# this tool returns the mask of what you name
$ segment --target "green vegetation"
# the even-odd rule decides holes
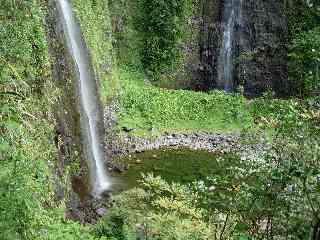
[[[144,68],[149,75],[151,75],[153,80],[159,80],[161,74],[168,75],[168,72],[172,72],[172,70],[176,68],[181,56],[180,45],[187,32],[186,27],[187,27],[186,20],[189,12],[193,10],[189,9],[192,1],[186,0],[161,1],[155,0],[138,0],[138,9],[135,21],[135,26],[138,31],[142,41],[141,52],[141,60]]]
[[[296,86],[299,92],[300,96],[312,94],[313,91],[320,89],[320,51],[319,53],[320,45],[320,27],[317,27],[311,30],[297,34],[294,39],[291,46],[291,53],[289,54],[290,60],[291,77],[297,80]]]
[[[170,170],[148,169],[152,172],[164,174],[163,178],[159,176],[145,175],[138,189],[132,189],[113,198],[113,205],[109,213],[97,226],[100,236],[112,236],[116,239],[134,239],[141,234],[149,239],[234,239],[316,239],[319,235],[320,210],[319,205],[320,172],[318,168],[320,156],[319,137],[319,126],[320,118],[319,111],[310,106],[309,111],[303,113],[301,117],[288,117],[287,120],[278,121],[271,147],[264,156],[254,156],[255,160],[241,159],[234,163],[228,158],[223,157],[216,159],[216,169],[201,180],[182,184],[179,180],[171,181]],[[284,108],[278,107],[276,114],[267,120],[264,115],[267,111],[260,115],[260,126],[265,125],[274,117],[282,112]],[[251,132],[251,136],[247,135],[244,140],[259,137],[256,132]],[[182,174],[187,167],[180,165],[179,170]],[[275,108],[269,105],[271,100],[264,100],[271,108]]]
[[[320,7],[319,1],[294,0],[291,4],[288,4],[287,10],[289,33],[289,76],[290,80],[293,85],[293,92],[302,97],[314,94],[314,91],[319,91],[320,83],[320,58],[319,54],[320,42],[320,29],[319,31],[320,13],[319,9]]]
[[[212,230],[203,219],[204,214],[201,209],[197,207],[196,203],[198,196],[194,194],[185,186],[178,184],[168,184],[160,178],[154,178],[151,176],[146,176],[145,180],[141,183],[142,189],[133,189],[119,196],[114,198],[114,206],[110,211],[109,215],[104,218],[96,228],[99,236],[103,236],[114,237],[110,239],[133,240],[139,236],[143,239],[146,237],[151,240],[165,240],[174,239],[179,240],[188,239],[193,240],[208,239],[212,239],[213,234]]]
[[[251,131],[258,131],[263,130],[269,133],[280,127],[285,131],[291,125],[303,125],[303,116],[310,111],[308,101],[303,101],[296,99],[288,100],[272,99],[271,93],[266,93],[263,97],[251,100],[246,99],[238,93],[228,94],[218,91],[213,91],[209,93],[197,92],[181,90],[171,90],[159,88],[144,83],[144,75],[137,68],[129,67],[125,68],[118,68],[115,75],[121,84],[121,90],[119,98],[122,109],[119,114],[118,128],[135,129],[130,134],[142,136],[147,136],[163,134],[165,132],[190,132],[203,131],[229,133],[237,133]]]
[[[56,98],[56,92],[50,81],[50,70],[48,58],[48,51],[42,24],[43,14],[40,7],[36,1],[6,1],[1,1],[0,22],[0,165],[0,240],[41,240],[46,239],[50,240],[67,239],[95,239],[89,236],[89,229],[77,223],[71,222],[64,218],[65,204],[54,202],[53,179],[52,173],[56,156],[56,150],[53,142],[54,124],[52,105]],[[65,181],[69,182],[67,174]]]
[[[15,95],[22,95],[21,97],[28,93],[40,93],[39,91],[45,80],[48,73],[48,59],[46,53],[46,44],[43,38],[42,25],[41,20],[42,16],[34,1],[21,1],[18,3],[10,1],[2,1],[1,4],[2,5],[0,14],[1,18],[0,37],[0,63],[1,90],[2,96]]]
[[[47,45],[43,28],[43,9],[46,1],[27,0],[15,1],[5,0],[1,2],[0,17],[0,233],[0,240],[84,239],[95,240],[131,240],[146,236],[148,240],[183,239],[195,240],[216,239],[244,240],[263,239],[320,239],[320,174],[319,170],[320,148],[319,144],[320,124],[319,97],[281,100],[272,98],[272,93],[267,93],[261,98],[250,100],[244,98],[240,93],[228,94],[217,91],[206,93],[158,88],[150,84],[147,79],[151,75],[153,81],[168,76],[179,67],[181,42],[188,34],[184,23],[191,10],[191,0],[166,1],[144,0],[136,1],[120,1],[74,0],[73,4],[92,58],[93,65],[97,78],[101,81],[104,104],[116,97],[120,105],[118,116],[118,129],[135,129],[129,133],[138,136],[157,136],[167,132],[191,132],[204,131],[230,133],[241,133],[242,141],[247,143],[258,142],[262,135],[271,134],[271,146],[266,155],[254,161],[239,160],[237,155],[233,158],[217,158],[200,171],[194,179],[160,177],[146,174],[137,188],[122,193],[114,197],[107,215],[95,226],[85,226],[64,217],[65,202],[57,202],[55,198],[53,169],[57,155],[54,143],[54,113],[52,109],[59,91],[52,85]],[[295,82],[295,93],[302,97],[310,95],[319,89],[319,1],[294,0],[290,3],[299,6],[299,10],[289,9],[290,52],[289,59],[290,80]],[[187,175],[190,170],[181,163],[173,168],[181,168],[181,174]],[[65,183],[68,191],[70,183],[68,169],[65,169]],[[135,17],[129,15],[139,10],[139,14]],[[188,155],[193,158],[202,159],[194,154]]]
[[[247,109],[244,97],[237,95],[228,95],[221,92],[204,93],[180,90],[167,90],[144,84],[143,79],[144,75],[129,68],[120,68],[118,74],[122,87],[122,91],[120,97],[120,102],[122,109],[119,116],[119,127],[125,127],[137,129],[134,134],[140,135],[143,134],[148,134],[148,130],[153,129],[154,133],[159,133],[177,131],[197,131],[201,130],[227,132],[237,131],[248,126],[251,121],[249,113]]]
[[[113,58],[112,43],[112,31],[109,11],[107,1],[98,1],[90,0],[92,1],[75,0],[73,4],[76,15],[80,21],[81,29],[91,56],[92,63],[97,77],[100,81],[102,100],[105,104],[109,98],[113,96],[114,90],[117,86],[112,77]]]
[[[40,94],[48,73],[48,61],[46,53],[46,46],[41,25],[41,13],[37,5],[33,2],[24,1],[17,4],[11,1],[4,1],[2,5],[0,35],[0,54],[1,66],[0,74],[1,87],[0,92],[1,102],[0,145],[1,187],[0,203],[1,201],[0,234],[0,239],[17,239],[30,238],[35,235],[39,227],[41,212],[41,202],[49,196],[48,186],[44,183],[47,179],[48,170],[44,160],[51,154],[52,148],[43,149],[42,141],[50,146],[43,131],[45,127],[53,127],[46,121],[41,119],[44,112],[39,111],[39,106],[44,106],[45,102],[41,99]],[[46,186],[42,190],[41,186]]]
[[[141,61],[140,60],[140,56],[141,40],[138,32],[134,25],[136,17],[134,17],[138,14],[137,3],[139,1],[115,0],[108,0],[111,21],[112,25],[113,51],[115,55],[116,66],[127,65],[139,65]]]

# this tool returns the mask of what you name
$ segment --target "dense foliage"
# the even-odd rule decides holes
[[[42,124],[49,125],[46,121],[41,120],[42,116],[41,112],[30,112],[32,106],[34,111],[38,111],[35,106],[44,103],[37,95],[45,81],[48,68],[46,50],[41,24],[41,14],[34,1],[22,1],[18,3],[10,1],[2,1],[0,33],[0,87],[1,114],[0,119],[0,141],[1,191],[0,200],[1,204],[0,235],[0,239],[20,239],[32,237],[38,229],[39,217],[41,213],[40,203],[45,197],[47,193],[43,191],[38,191],[47,177],[47,169],[43,160],[50,155],[51,148],[44,151],[38,141],[45,138],[39,127]],[[36,197],[33,193],[38,193]]]
[[[181,49],[178,47],[186,31],[185,29],[186,25],[186,18],[189,12],[190,2],[189,0],[174,0],[170,1],[160,0],[138,0],[138,10],[135,25],[139,32],[139,34],[142,40],[141,51],[141,58],[144,69],[156,80],[159,80],[160,74],[164,74],[173,69],[176,65],[181,55]]]
[[[0,17],[0,240],[7,240],[41,240],[46,239],[50,240],[65,239],[95,239],[90,234],[89,229],[80,225],[64,219],[64,204],[54,202],[53,180],[52,176],[56,154],[53,142],[54,121],[51,107],[56,98],[56,91],[50,82],[48,51],[42,24],[43,14],[37,1],[17,1],[5,0],[1,2]]]
[[[319,91],[320,87],[320,29],[319,27],[318,27],[311,30],[297,34],[294,39],[291,46],[291,53],[289,54],[290,60],[289,65],[291,73],[291,78],[296,79],[296,83],[295,87],[298,89],[300,95],[310,95],[314,91]]]
[[[41,16],[33,1],[21,1],[17,2],[13,1],[2,1],[0,13],[1,18],[0,35],[0,63],[1,90],[3,91],[19,93],[23,94],[25,91],[34,90],[33,92],[39,92],[47,74],[45,71],[47,70],[46,44],[41,31],[42,27]]]
[[[288,61],[290,83],[293,87],[293,93],[303,96],[318,93],[320,84],[320,74],[319,70],[320,66],[320,57],[319,53],[320,45],[320,32],[319,28],[320,18],[320,6],[319,1],[315,1],[293,0],[288,5],[287,10],[289,33],[289,63]]]

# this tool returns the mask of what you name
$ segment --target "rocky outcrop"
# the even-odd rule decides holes
[[[219,50],[219,45],[221,37],[220,34],[220,21],[223,4],[221,0],[201,0],[199,3],[199,8],[196,16],[193,16],[193,23],[189,28],[198,33],[197,42],[196,44],[188,44],[191,46],[197,46],[190,49],[189,55],[193,55],[193,58],[186,58],[189,62],[186,65],[186,70],[191,80],[190,88],[194,90],[208,90],[215,87],[215,79]]]
[[[114,140],[115,145],[109,146],[109,152],[111,151],[113,157],[122,156],[132,153],[136,153],[163,148],[169,148],[173,149],[186,148],[193,150],[203,150],[215,153],[235,153],[240,154],[241,158],[249,160],[252,159],[256,159],[268,149],[268,145],[264,141],[254,144],[242,144],[239,135],[230,135],[201,132],[189,134],[172,133],[168,133],[158,137],[154,138],[133,137],[129,136],[123,136]]]

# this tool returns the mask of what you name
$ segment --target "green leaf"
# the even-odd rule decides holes
[[[1,142],[0,145],[0,153],[5,153],[9,151],[10,147],[9,143],[5,142]]]
[[[20,125],[18,122],[11,120],[9,120],[4,123],[6,129],[11,130],[15,130],[19,129]]]
[[[238,232],[246,232],[249,228],[247,224],[239,222],[239,224],[238,222],[235,228]]]
[[[251,239],[249,235],[245,234],[239,236],[239,240],[250,240]]]

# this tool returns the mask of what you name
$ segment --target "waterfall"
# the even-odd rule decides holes
[[[236,24],[240,24],[241,18],[242,0],[224,0],[224,7],[222,17],[222,29],[223,33],[221,45],[218,58],[217,75],[217,88],[222,89],[228,92],[232,91],[234,87],[234,44],[235,28]]]
[[[68,49],[76,65],[78,72],[78,91],[80,102],[80,116],[81,134],[85,156],[88,162],[93,196],[98,197],[111,187],[111,182],[107,174],[104,164],[105,157],[103,143],[103,137],[99,130],[103,123],[102,116],[97,88],[97,84],[92,70],[91,69],[90,61],[86,47],[81,35],[80,27],[72,13],[72,8],[68,0],[57,0],[64,32],[66,39]]]

